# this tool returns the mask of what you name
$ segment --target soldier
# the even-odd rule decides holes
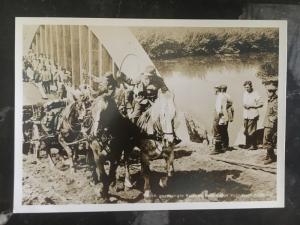
[[[265,156],[264,164],[269,164],[276,161],[276,156],[274,152],[275,147],[276,149],[277,135],[277,124],[278,114],[277,116],[278,108],[278,101],[277,92],[276,94],[278,82],[277,80],[275,81],[271,81],[268,83],[266,85],[268,93],[268,102],[267,109],[264,121],[264,131],[263,142],[263,146],[267,151],[266,158]]]
[[[42,84],[45,90],[46,95],[47,94],[50,94],[50,89],[51,75],[49,71],[47,70],[46,66],[43,66],[43,71],[42,69],[41,76]]]
[[[139,81],[135,82],[128,78],[123,74],[119,74],[119,79],[120,79],[130,86],[133,86],[133,94],[132,107],[132,111],[128,113],[128,117],[132,120],[133,123],[136,123],[138,119],[145,110],[156,100],[158,95],[158,91],[161,90],[164,94],[168,89],[163,79],[159,76],[157,74],[156,70],[154,66],[151,65],[146,67],[145,72],[141,74]],[[174,145],[179,144],[181,141],[174,132]],[[131,107],[125,106],[129,109]]]
[[[149,66],[145,68],[145,72],[140,75],[140,80],[139,80],[135,82],[131,79],[126,77],[123,73],[119,74],[119,79],[127,84],[128,85],[132,87],[133,87],[132,93],[133,91],[132,112],[128,114],[132,121],[135,122],[139,117],[151,104],[151,102],[153,102],[157,99],[158,91],[160,88],[162,92],[166,92],[168,89],[163,80],[160,76],[158,76],[154,67],[153,66]]]

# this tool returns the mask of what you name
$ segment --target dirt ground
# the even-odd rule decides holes
[[[267,166],[263,166],[263,158],[266,152],[261,149],[253,151],[249,151],[236,147],[225,153],[214,156],[209,155],[209,151],[207,145],[192,143],[187,146],[182,146],[175,149],[175,159],[174,163],[175,173],[170,179],[167,188],[163,189],[159,187],[158,182],[163,170],[165,164],[163,160],[159,159],[152,161],[151,166],[152,172],[151,181],[151,185],[154,196],[153,202],[196,202],[219,201],[259,201],[276,200],[276,162]],[[92,184],[92,173],[87,166],[83,164],[75,174],[69,169],[65,171],[58,170],[50,165],[48,157],[37,160],[34,155],[24,155],[23,162],[23,204],[27,205],[54,204],[90,204],[103,203],[103,199],[99,196],[98,192],[99,186]],[[112,203],[122,203],[127,202],[131,203],[140,202],[144,202],[142,191],[143,181],[140,175],[140,165],[137,163],[131,165],[132,180],[135,184],[133,188],[129,190],[111,190],[111,197],[110,199]],[[124,167],[120,166],[117,173],[118,177],[117,187],[122,189],[124,177]]]

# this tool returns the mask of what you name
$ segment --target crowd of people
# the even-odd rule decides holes
[[[214,120],[213,123],[213,148],[212,155],[223,153],[228,150],[230,150],[229,143],[228,128],[228,124],[233,121],[234,112],[233,107],[233,103],[229,94],[226,93],[227,89],[227,85],[220,85],[215,87],[216,99]],[[243,85],[245,90],[243,96],[243,112],[245,143],[244,148],[250,150],[257,150],[258,146],[257,123],[259,119],[259,113],[258,109],[264,106],[262,99],[258,92],[253,89],[252,81],[245,81]],[[276,157],[274,149],[276,148],[277,138],[277,113],[278,107],[277,92],[278,80],[269,80],[265,84],[268,94],[267,110],[264,121],[263,148],[267,150],[267,153],[264,159],[264,164],[269,164],[276,161]]]
[[[29,50],[29,53],[23,57],[23,82],[32,82],[38,86],[43,98],[47,99],[49,94],[53,94],[57,96],[57,97],[61,99],[66,97],[66,86],[71,86],[71,81],[72,77],[71,72],[67,70],[61,66],[55,63],[54,60],[43,54],[36,55],[33,51]]]

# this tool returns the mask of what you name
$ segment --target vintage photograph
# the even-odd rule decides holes
[[[286,67],[286,21],[218,21],[154,20],[16,18],[16,65],[15,80],[16,96],[15,129],[15,170],[14,205],[16,212],[147,210],[284,207],[285,101]]]

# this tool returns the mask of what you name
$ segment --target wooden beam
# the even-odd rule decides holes
[[[92,52],[91,43],[92,45],[91,41],[92,42],[91,38],[92,38],[90,29],[88,27],[88,46],[89,62],[88,60],[89,66],[88,74],[89,78],[89,84],[91,87],[92,83],[92,79],[91,81],[92,75]]]
[[[79,71],[80,79],[80,83],[81,85],[83,83],[83,79],[82,75],[83,77],[82,70],[82,51],[81,46],[82,48],[81,38],[82,40],[81,36],[82,32],[81,29],[82,31],[82,26],[78,26],[79,32],[79,64],[80,68],[79,69],[80,73]]]
[[[80,83],[80,59],[79,40],[79,26],[77,25],[72,25],[70,26],[71,42],[71,48],[72,74],[72,78],[73,86],[75,87],[79,87]]]
[[[66,47],[67,49],[66,44],[66,39],[65,41],[66,37],[66,32],[65,28],[66,29],[65,25],[62,25],[63,39],[63,64],[64,68],[67,68],[67,60]]]

